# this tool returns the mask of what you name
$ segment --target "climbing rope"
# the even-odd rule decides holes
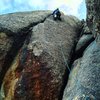
[[[67,67],[69,71],[70,72],[72,71],[70,69],[67,61],[64,54],[63,50],[62,46],[63,48],[61,41],[60,43],[61,51],[64,61],[66,67],[67,65]]]

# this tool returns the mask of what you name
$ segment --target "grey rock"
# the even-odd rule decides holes
[[[81,51],[81,53],[84,48],[85,50],[87,46],[94,40],[93,35],[89,34],[87,35],[83,35],[79,40],[76,46],[76,50],[74,51],[78,52]]]
[[[34,11],[32,12],[19,12],[15,14],[15,13],[0,15],[0,80],[1,78],[0,82],[0,86],[1,86],[2,80],[6,72],[10,66],[9,66],[13,60],[16,55],[18,51],[21,47],[22,46],[25,39],[27,35],[27,34],[31,32],[33,26],[37,25],[39,23],[43,22],[46,18],[47,17],[50,15],[51,11]]]
[[[73,67],[73,71],[75,71],[77,66],[77,74],[78,75],[74,76],[75,74],[76,73],[71,73],[72,76],[73,74],[72,80],[71,78],[70,83],[73,82],[74,79],[74,86],[73,84],[69,86],[67,84],[67,86],[64,92],[63,100],[83,100],[87,98],[91,99],[92,100],[99,100],[100,98],[100,72],[99,74],[100,70],[100,45],[97,44],[95,40],[94,42],[91,43],[85,51],[83,57],[82,56],[81,60],[79,64],[76,64],[78,65],[74,68]]]
[[[85,22],[83,26],[82,33],[81,32],[82,36],[84,34],[91,34],[91,32],[86,22]]]
[[[86,0],[87,14],[87,23],[90,30],[91,32],[92,30],[92,33],[96,39],[100,33],[100,5],[99,7],[100,3],[100,0]]]
[[[36,25],[32,28],[32,32],[28,33],[24,42],[24,45],[20,49],[17,56],[15,58],[5,76],[3,82],[1,90],[1,94],[2,98],[6,99],[21,100],[56,100],[61,99],[62,93],[61,93],[64,81],[64,75],[68,73],[66,73],[66,69],[68,70],[66,67],[64,59],[65,61],[66,58],[67,63],[69,64],[71,57],[71,53],[75,45],[78,38],[79,33],[79,27],[80,21],[76,18],[72,16],[68,16],[62,15],[62,21],[54,21],[52,17],[53,16],[51,16],[47,18],[41,24],[41,22]],[[21,25],[19,22],[18,26],[14,26],[14,29],[12,29],[12,26],[8,27],[12,32],[16,32],[21,28],[28,26],[30,24],[29,21],[29,17],[26,17],[26,20],[24,20],[24,25],[20,26]],[[29,14],[33,20],[31,20],[33,24],[34,19],[37,20],[31,15],[36,14],[38,14],[38,12],[36,13],[30,14]],[[24,17],[23,13],[21,14],[22,18]],[[14,14],[15,19],[17,15],[18,14]],[[47,16],[47,14],[44,15],[44,12],[43,15],[44,16]],[[41,21],[42,21],[44,17],[42,17]],[[63,53],[65,57],[65,59],[63,57]],[[20,18],[16,20],[21,20]],[[38,21],[40,19],[37,18]],[[26,22],[27,19],[28,21],[29,22]],[[38,17],[39,15],[35,16]],[[42,15],[42,11],[41,14]]]
[[[7,54],[11,48],[11,47],[13,43],[13,41],[12,37],[7,36],[6,33],[0,32],[0,74],[3,69],[3,65],[5,62],[5,61]]]
[[[51,11],[35,11],[31,12],[19,12],[15,14],[16,13],[4,14],[5,15],[0,15],[0,31],[4,31],[9,32],[10,35],[15,35],[10,33],[14,32],[12,33],[16,33],[19,34],[17,33],[21,34],[22,33],[18,33],[23,29],[25,29],[29,26],[31,26],[31,27],[42,21],[48,16],[51,14]]]

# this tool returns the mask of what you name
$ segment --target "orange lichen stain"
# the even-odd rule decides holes
[[[18,80],[16,77],[15,72],[16,67],[17,68],[19,60],[18,57],[19,59],[19,55],[17,55],[17,56],[9,69],[6,74],[4,78],[4,80],[2,86],[4,90],[5,97],[4,100],[12,100],[12,98],[14,95],[14,87],[16,83]]]

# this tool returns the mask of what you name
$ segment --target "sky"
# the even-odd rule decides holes
[[[42,10],[56,10],[54,9],[59,8],[61,12],[62,11],[65,15],[73,15],[79,18],[80,19],[85,19],[86,17],[86,13],[85,0],[0,0],[0,15],[8,13],[17,12],[23,11],[27,11]]]

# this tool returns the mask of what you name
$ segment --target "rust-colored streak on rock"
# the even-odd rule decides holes
[[[27,49],[25,47],[24,49],[20,49],[19,54],[19,58],[18,65],[15,71],[16,77],[19,78],[23,69],[24,65],[23,67],[23,62],[25,64],[24,60],[25,62],[25,56],[27,56],[27,52],[26,54]]]
[[[55,92],[53,88],[53,84],[51,84],[52,78],[52,76],[50,72],[50,68],[47,68],[47,64],[46,62],[44,63],[41,62],[41,57],[37,57],[33,55],[31,51],[27,51],[27,56],[26,60],[23,65],[23,69],[21,73],[20,74],[19,80],[16,85],[15,88],[14,99],[17,100],[52,100],[54,97],[53,96]],[[17,67],[20,68],[20,67],[21,66]]]

